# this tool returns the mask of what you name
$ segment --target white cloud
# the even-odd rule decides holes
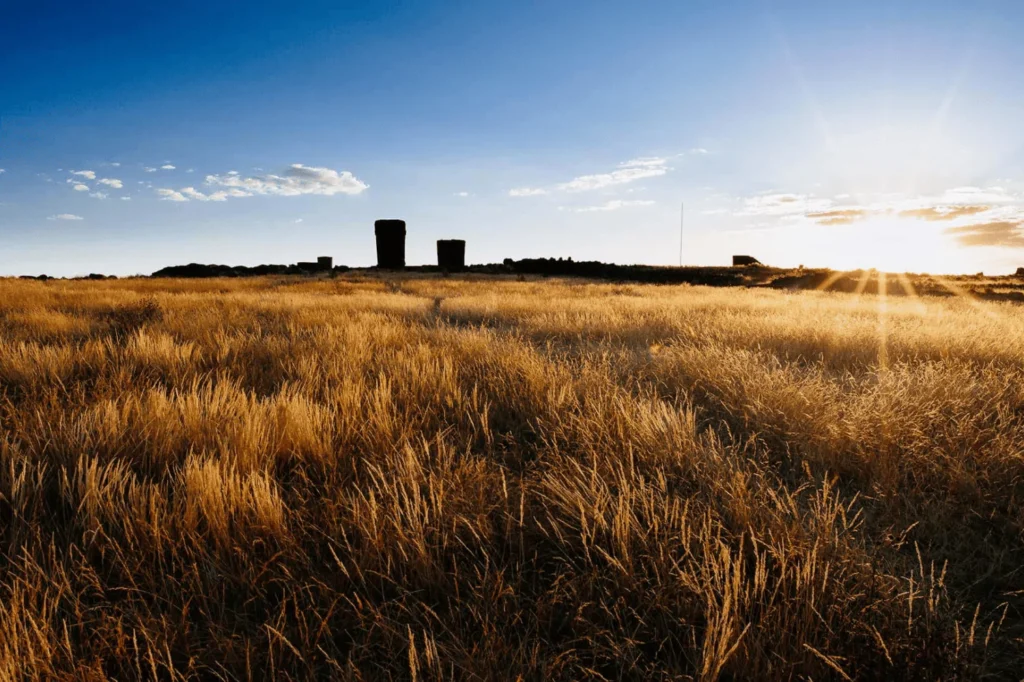
[[[194,171],[194,169],[192,168],[190,168],[186,170],[186,173],[193,173]]]
[[[75,183],[72,188],[76,191],[89,191],[90,188],[87,185],[79,183]]]
[[[739,217],[776,218],[785,221],[805,219],[823,226],[848,225],[885,216],[896,219],[935,222],[957,227],[962,223],[1024,222],[1024,195],[1015,193],[1000,186],[977,187],[964,185],[931,195],[912,196],[902,193],[855,194],[842,193],[830,198],[821,197],[811,193],[766,193],[744,198],[735,198],[732,215]]]
[[[122,163],[118,162],[114,162],[110,164],[113,167],[120,167]]]
[[[90,197],[98,199],[104,199],[108,198],[108,194],[104,192],[94,192],[89,194]]]
[[[158,169],[154,167],[145,167],[144,170],[147,173],[153,173],[157,171]]]
[[[83,177],[90,180],[94,180],[96,177],[95,171],[89,170],[84,170],[82,171],[71,171],[71,174]]]
[[[294,224],[299,224],[304,222],[304,219],[302,218],[298,218],[293,221]]]
[[[2,174],[6,172],[6,169],[2,168],[0,168],[0,174]]]
[[[254,194],[278,196],[297,196],[310,194],[332,196],[338,194],[357,195],[368,189],[368,185],[357,178],[349,171],[339,171],[322,167],[311,167],[300,164],[293,164],[281,175],[270,174],[262,176],[243,177],[237,174],[215,175],[206,176],[207,185],[228,187],[237,192],[227,192],[226,196],[250,196]]]
[[[709,152],[706,148],[691,148],[688,153],[692,155],[707,155]]]
[[[831,200],[808,195],[787,193],[760,194],[743,200],[743,208],[734,215],[741,216],[779,216],[796,215],[827,210],[832,206]]]
[[[508,195],[511,197],[521,197],[545,195],[547,194],[547,190],[540,188],[521,187],[519,188],[514,188],[509,190]]]
[[[189,200],[181,193],[171,189],[156,189],[157,193],[160,195],[162,200],[178,202],[186,202]]]
[[[600,205],[576,208],[570,209],[576,213],[597,212],[604,212],[618,210],[623,208],[654,205],[656,202],[649,200],[611,200]]]
[[[66,214],[59,214],[51,216],[47,219],[52,220],[56,220],[79,221],[84,220],[84,218],[78,215],[70,214],[64,213]]]
[[[619,168],[644,167],[661,167],[667,164],[667,159],[660,157],[639,157],[619,164]]]
[[[174,170],[177,168],[173,165],[169,164],[165,164],[160,167],[160,169],[165,170]]]
[[[941,196],[940,201],[944,203],[955,204],[976,204],[980,203],[997,204],[1011,203],[1018,199],[1004,188],[998,186],[985,188],[968,186],[949,189]]]
[[[209,197],[202,193],[198,191],[193,187],[186,187],[180,190],[181,194],[190,199],[205,201],[209,200]]]
[[[222,202],[230,198],[252,197],[252,193],[235,188],[227,190],[222,190],[207,194],[197,190],[193,187],[186,187],[179,190],[167,189],[157,189],[158,194],[160,194],[163,199],[172,201],[185,202],[192,200],[206,202],[210,201],[217,202]]]
[[[637,157],[624,162],[620,163],[616,169],[607,173],[592,174],[579,176],[567,182],[554,186],[553,190],[568,192],[579,192],[595,190],[633,182],[641,179],[663,176],[673,168],[667,166],[668,158],[653,156],[651,157]],[[548,194],[549,190],[545,188],[520,187],[509,190],[508,195],[514,197],[534,196]]]
[[[165,188],[156,190],[163,200],[184,202],[192,200],[206,202],[221,202],[231,198],[242,198],[257,195],[282,196],[296,196],[310,194],[332,196],[336,194],[356,195],[366,190],[369,186],[357,178],[350,172],[293,164],[281,175],[270,174],[263,176],[243,177],[235,170],[222,175],[207,175],[206,184],[214,188],[220,187],[225,188],[210,192],[201,191],[191,186],[177,190]]]
[[[469,196],[469,193],[465,191],[462,191],[454,193],[454,196],[458,197],[462,197],[464,198]]]
[[[123,188],[123,183],[120,179],[107,178],[103,178],[98,180],[99,184],[103,184],[115,189],[119,189]]]
[[[123,201],[131,201],[131,197],[129,196],[123,196],[119,198]]]
[[[635,159],[622,163],[617,170],[607,173],[580,176],[558,186],[558,189],[569,192],[589,191],[632,182],[637,180],[665,175],[671,169],[667,167],[667,160],[660,157],[647,157]]]

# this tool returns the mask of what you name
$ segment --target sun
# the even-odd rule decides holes
[[[813,221],[779,231],[780,242],[776,248],[779,255],[779,262],[788,264],[795,259],[810,266],[846,270],[873,268],[889,272],[944,273],[961,272],[963,265],[963,253],[949,237],[943,234],[943,226],[931,222],[902,218],[892,212],[887,211],[844,224],[822,225]]]

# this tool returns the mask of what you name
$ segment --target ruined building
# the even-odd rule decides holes
[[[403,269],[405,265],[405,248],[406,224],[404,220],[383,219],[375,221],[375,229],[377,260],[377,267],[384,269]]]

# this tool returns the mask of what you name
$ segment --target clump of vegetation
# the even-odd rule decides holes
[[[387,281],[346,277],[329,280],[236,279],[0,283],[0,679],[944,679],[1015,678],[1024,651],[1020,566],[1024,563],[1024,324],[1013,304],[826,293],[446,278]]]
[[[162,310],[155,299],[149,297],[136,302],[120,304],[105,312],[104,317],[109,327],[111,335],[118,340],[123,340],[146,325],[162,319]]]

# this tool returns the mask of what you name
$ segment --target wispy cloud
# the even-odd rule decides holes
[[[323,167],[312,167],[301,164],[293,164],[281,175],[270,174],[259,176],[244,177],[234,172],[223,175],[206,175],[206,184],[213,186],[221,186],[240,190],[250,194],[281,196],[320,195],[332,196],[337,194],[358,195],[370,187],[348,171],[339,171]],[[245,194],[230,194],[230,196],[248,196]]]
[[[841,208],[832,210],[807,213],[806,216],[822,225],[847,225],[864,219],[873,214],[874,212],[865,208]]]
[[[165,170],[175,170],[176,168],[177,167],[171,164],[165,164],[161,166],[160,165],[160,169]]]
[[[205,201],[220,202],[232,198],[242,198],[256,195],[279,196],[319,195],[331,196],[339,194],[358,195],[370,187],[348,171],[337,171],[332,169],[293,164],[281,175],[270,174],[261,176],[244,177],[234,170],[222,175],[207,175],[205,181],[214,191],[201,191],[191,186],[177,190],[165,188],[156,190],[163,199],[171,201]]]
[[[511,197],[522,197],[546,195],[548,191],[542,188],[521,187],[517,188],[509,189],[508,195]]]
[[[569,209],[578,213],[615,211],[624,208],[655,205],[655,202],[650,200],[611,200],[599,205],[574,208]]]
[[[1015,202],[1018,198],[1004,188],[996,186],[984,188],[972,186],[964,186],[948,190],[939,198],[938,203],[949,204],[1003,204]]]
[[[109,195],[107,193],[96,191],[98,192],[93,192],[89,194],[90,197],[98,199],[107,199]]]
[[[667,166],[667,159],[659,157],[645,157],[625,162],[616,170],[606,173],[579,176],[565,183],[558,185],[558,189],[568,192],[578,192],[595,190],[628,183],[647,178],[656,177],[664,175],[670,170]]]
[[[995,246],[1019,248],[1024,246],[1024,232],[1021,221],[1010,221],[997,221],[946,228],[943,233],[955,236],[957,241],[964,246]]]
[[[2,174],[6,172],[6,169],[2,168],[0,168],[0,174]]]
[[[157,172],[158,169],[154,167],[145,167],[144,170],[147,173],[153,173]]]
[[[80,176],[93,181],[96,177],[95,171],[91,170],[83,170],[81,171],[71,171],[72,175]]]
[[[84,220],[84,218],[74,214],[64,213],[55,215],[49,217],[48,220],[56,220],[75,221],[79,221]]]
[[[99,183],[115,189],[119,189],[123,188],[123,183],[120,179],[108,178],[102,178],[98,180]]]
[[[469,192],[463,191],[458,192],[454,193],[454,196],[464,198],[469,196]]]
[[[617,165],[621,168],[648,167],[662,167],[666,165],[667,159],[663,157],[638,157]]]
[[[833,207],[830,200],[811,195],[787,193],[772,193],[758,195],[744,199],[742,208],[733,215],[740,216],[790,216],[827,211]]]
[[[511,197],[522,197],[546,195],[552,192],[576,193],[603,189],[633,182],[644,179],[662,176],[672,170],[668,165],[668,159],[664,157],[653,156],[634,158],[619,164],[616,169],[605,173],[599,173],[578,176],[566,182],[558,184],[551,188],[535,187],[521,187],[510,189],[507,194]]]
[[[932,221],[950,221],[965,216],[976,215],[990,210],[994,207],[987,205],[962,205],[960,206],[931,206],[899,211],[898,216],[905,218],[914,218]]]
[[[977,247],[1024,248],[1024,196],[1000,186],[961,186],[930,195],[909,196],[901,194],[856,195],[860,204],[834,203],[841,199],[850,200],[850,195],[836,195],[835,201],[810,194],[766,194],[741,200],[742,207],[734,216],[767,216],[789,221],[802,218],[827,226],[849,225],[861,221],[880,218],[889,221],[897,231],[902,224],[912,221],[946,224],[941,232],[963,247]]]

